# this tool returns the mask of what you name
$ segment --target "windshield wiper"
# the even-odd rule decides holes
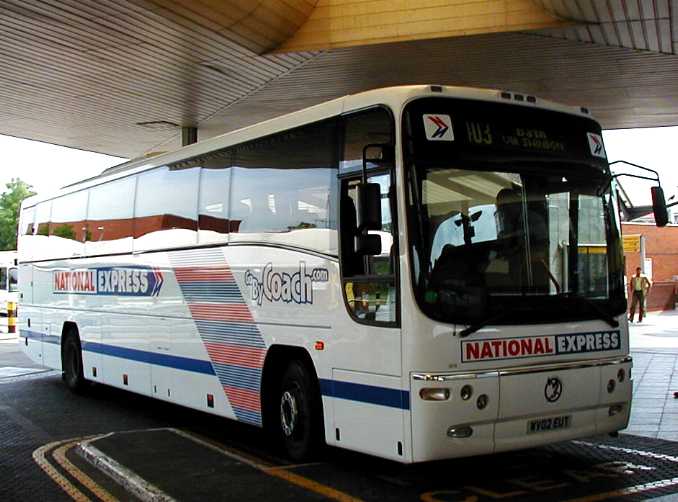
[[[589,298],[571,293],[562,293],[556,296],[560,297],[564,297],[573,299],[581,304],[588,306],[592,310],[597,313],[599,318],[604,321],[612,327],[618,327],[619,323],[611,314],[591,300]]]
[[[561,298],[568,298],[588,307],[596,313],[601,320],[603,320],[612,327],[619,327],[619,322],[610,314],[588,298],[570,293],[562,293],[554,296]],[[501,320],[511,313],[517,312],[513,310],[502,310],[495,314],[477,322],[460,331],[459,334],[460,338],[464,338],[492,323]]]
[[[460,338],[464,338],[486,326],[487,325],[504,318],[508,315],[510,311],[506,310],[502,310],[497,313],[467,327],[459,332]]]

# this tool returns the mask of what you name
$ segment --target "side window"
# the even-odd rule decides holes
[[[376,108],[347,117],[344,122],[344,136],[343,155],[340,164],[340,173],[360,172],[362,168],[362,158],[363,148],[369,144],[394,144],[393,135],[393,121],[389,112],[383,108]]]
[[[38,204],[36,209],[35,228],[35,235],[48,237],[49,233],[49,225],[50,221],[51,209],[52,201],[46,201]]]
[[[341,236],[341,261],[344,293],[348,307],[354,317],[364,321],[391,324],[398,322],[397,312],[398,296],[396,275],[397,265],[396,227],[392,212],[395,207],[395,184],[389,166],[379,166],[379,170],[370,170],[372,166],[368,166],[368,182],[379,184],[381,199],[381,229],[368,231],[379,236],[382,248],[378,254],[365,256],[356,253],[354,240],[357,234],[356,191],[361,179],[359,175],[347,174],[354,171],[358,174],[362,168],[362,152],[365,145],[373,143],[392,143],[392,121],[390,116],[384,109],[377,109],[346,118],[344,156],[340,168],[346,173],[342,176],[340,208]]]
[[[32,260],[38,260],[51,258],[52,254],[50,248],[47,244],[49,234],[49,230],[52,201],[46,201],[38,204],[35,210],[35,221],[34,225],[35,233],[29,240],[30,244],[26,251]],[[26,259],[24,253],[22,250],[22,259]]]
[[[135,177],[129,177],[107,183],[91,188],[89,197],[86,240],[86,254],[91,255],[121,253],[132,252],[134,191],[136,181]]]
[[[138,175],[134,219],[134,250],[158,249],[194,245],[197,241],[197,203],[199,175],[199,167],[183,168],[163,167]]]
[[[18,269],[14,267],[8,269],[8,292],[18,292]]]
[[[0,290],[8,290],[8,282],[7,280],[8,276],[7,271],[8,273],[8,269],[4,267],[0,267]]]
[[[198,216],[199,238],[199,243],[212,243],[227,242],[230,229],[229,214],[228,215],[231,171],[231,162],[232,154],[230,150],[226,150],[210,155],[203,161],[200,176],[200,195]]]
[[[21,213],[20,224],[18,234],[18,238],[17,247],[20,252],[21,260],[26,261],[33,259],[33,253],[32,248],[34,239],[33,235],[35,232],[35,207],[31,207],[23,210]]]
[[[50,228],[50,251],[53,257],[69,257],[73,255],[82,255],[84,251],[86,210],[87,212],[88,191],[84,190],[59,197],[52,201],[52,206]]]
[[[33,235],[35,229],[34,222],[35,214],[35,210],[33,206],[24,210],[21,216],[21,220],[19,232],[19,236]]]
[[[329,121],[306,126],[236,147],[231,183],[230,218],[231,242],[252,240],[252,234],[257,234],[256,239],[310,249],[337,255],[336,218],[337,151],[335,121]]]

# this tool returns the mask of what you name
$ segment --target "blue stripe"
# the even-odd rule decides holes
[[[61,341],[61,337],[56,335],[48,335],[32,330],[20,329],[19,333],[21,337],[52,344],[60,345]]]
[[[37,332],[32,330],[20,329],[19,331],[21,336],[25,338],[40,340],[42,339],[42,333]]]
[[[174,368],[187,371],[210,375],[216,375],[209,361],[201,360],[146,351],[91,342],[85,342],[83,345],[83,350],[109,356]]]
[[[347,382],[335,380],[324,379],[320,379],[320,383],[321,393],[325,396],[338,398],[396,408],[406,410],[410,409],[410,396],[409,391]]]
[[[59,345],[61,344],[61,338],[60,336],[52,335],[42,335],[42,342],[47,343]]]
[[[204,342],[211,341],[243,345],[254,347],[264,348],[265,346],[258,329],[255,324],[221,321],[216,321],[194,320],[200,335]]]
[[[263,425],[262,424],[261,414],[256,412],[233,406],[232,407],[234,412],[238,420],[244,422],[259,426]]]
[[[224,364],[220,363],[213,363],[214,369],[222,385],[227,385],[233,387],[258,391],[260,390],[261,375],[262,373],[261,369],[255,368],[250,368]]]
[[[102,344],[94,342],[84,342],[83,349],[90,352],[194,372],[210,375],[217,375],[222,385],[227,385],[240,388],[259,390],[261,378],[261,370],[234,366],[216,363],[214,369],[209,361],[200,360]],[[366,385],[327,379],[320,379],[321,393],[326,396],[391,407],[406,410],[410,409],[410,395],[408,391],[404,390]],[[60,337],[52,335],[48,336],[35,331],[22,329],[19,334],[24,337],[56,344],[60,344]],[[240,409],[235,410],[239,420],[257,424],[261,424],[261,418],[255,413]]]

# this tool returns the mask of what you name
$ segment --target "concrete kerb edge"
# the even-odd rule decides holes
[[[175,500],[157,487],[144,479],[95,447],[91,443],[99,439],[110,436],[112,433],[84,441],[78,444],[76,452],[93,466],[106,474],[126,490],[144,502],[175,502]]]

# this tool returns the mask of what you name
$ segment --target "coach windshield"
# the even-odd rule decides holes
[[[584,142],[579,148],[580,154],[586,147],[587,132],[601,133],[589,119],[528,109],[478,102],[472,105],[454,100],[423,100],[429,103],[411,103],[406,114],[406,134],[410,135],[411,148],[406,157],[409,191],[409,221],[414,289],[421,309],[431,317],[445,322],[482,323],[489,320],[497,323],[538,322],[593,318],[609,318],[625,309],[619,239],[606,164],[588,155],[576,156],[576,147],[569,135],[553,127],[543,127],[539,120],[551,125],[557,119],[571,122],[570,127],[577,126]],[[440,130],[452,127],[451,140],[445,141]],[[529,131],[531,141],[521,141]],[[504,117],[499,124],[496,117]]]

